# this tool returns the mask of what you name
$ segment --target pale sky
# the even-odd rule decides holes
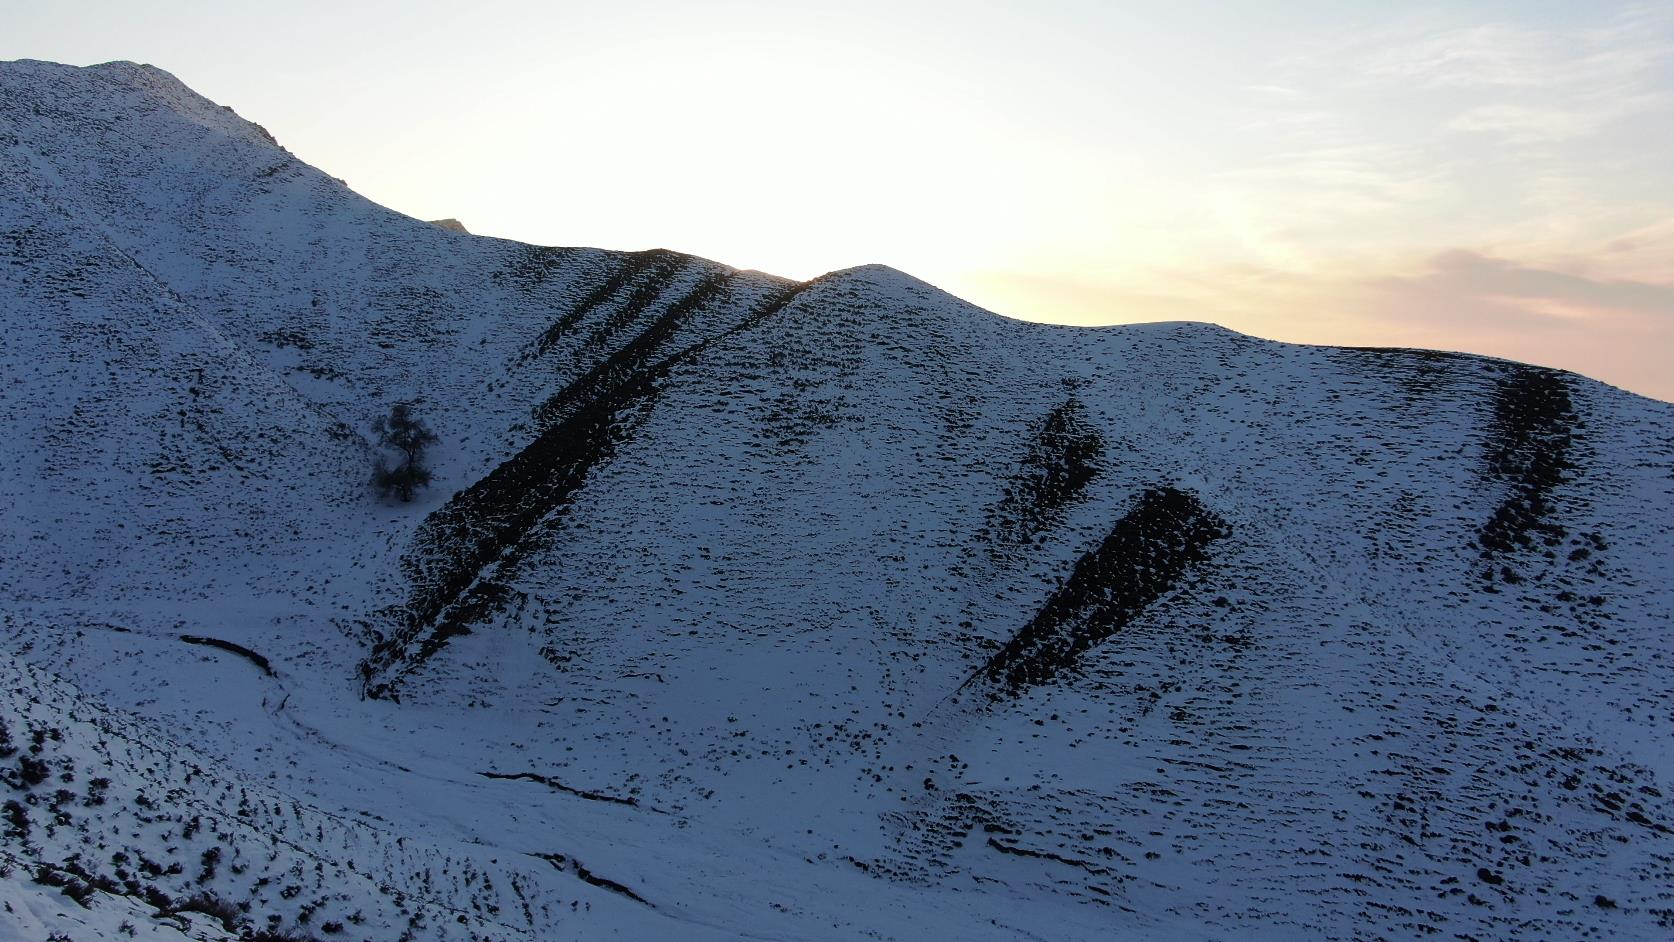
[[[271,131],[292,151],[374,200],[419,218],[458,217],[474,232],[546,244],[676,249],[797,278],[867,262],[889,263],[1003,315],[1076,324],[1202,319],[1275,340],[1465,349],[1567,368],[1674,401],[1674,3],[1519,2],[1031,2],[589,2],[25,2],[0,0],[0,59],[39,58],[82,64],[125,58],[156,65]]]

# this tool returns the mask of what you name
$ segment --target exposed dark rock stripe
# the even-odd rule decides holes
[[[658,382],[677,365],[721,339],[754,326],[783,308],[813,282],[789,285],[733,328],[648,365],[649,357],[678,326],[682,318],[725,289],[725,277],[719,275],[683,298],[636,339],[577,382],[584,391],[566,397],[563,417],[548,423],[530,444],[481,479],[456,494],[421,525],[403,565],[414,588],[407,604],[388,613],[397,624],[391,635],[375,647],[361,668],[368,695],[394,697],[393,678],[377,679],[383,672],[404,671],[424,661],[505,600],[492,590],[489,569],[509,573],[521,560],[520,544],[540,522],[567,505],[592,470],[612,456],[627,428],[617,421],[620,412],[652,403],[658,391]]]
[[[526,601],[526,595],[510,589],[503,583],[484,577],[472,583],[462,595],[438,614],[431,636],[440,640],[468,633],[471,625],[484,621],[497,612],[505,610],[514,598]]]
[[[1208,560],[1207,545],[1229,533],[1225,524],[1192,494],[1168,486],[1144,491],[1135,506],[1117,522],[1107,539],[1080,559],[1067,582],[1051,596],[1033,619],[977,672],[1004,693],[1016,693],[1029,686],[1047,682],[1074,663],[1084,653],[1121,630],[1151,604],[1176,585],[1189,566]]]
[[[987,841],[988,846],[1009,855],[1053,861],[1084,870],[1091,874],[1107,876],[1112,875],[1109,869],[1088,862],[1067,857],[1053,852],[1036,851],[990,837]]]
[[[242,657],[254,664],[268,677],[276,676],[267,658],[241,645],[219,639],[192,635],[182,635],[178,638],[185,643],[216,648]]]
[[[627,897],[645,906],[655,908],[651,903],[623,884],[597,875],[572,857],[557,853],[549,854],[534,853],[530,855],[548,862],[556,869],[573,875],[587,883]]]
[[[681,326],[689,315],[725,291],[729,277],[714,273],[672,304],[637,336],[575,381],[565,386],[535,409],[537,427],[546,429],[577,404],[593,400],[645,367]],[[665,280],[654,280],[655,291],[637,292],[624,309],[637,317],[644,307],[656,299],[666,285]]]
[[[565,785],[555,779],[534,773],[511,773],[479,772],[482,777],[495,780],[512,780],[536,782],[554,790],[589,800],[613,803],[638,808],[640,803],[634,798],[626,798],[578,789]]]
[[[1463,378],[1480,369],[1481,359],[1460,353],[1409,348],[1344,347],[1330,349],[1331,356],[1370,375],[1380,375],[1392,379],[1404,389],[1406,404],[1428,406],[1436,396]],[[1376,369],[1363,369],[1369,365]]]
[[[1562,483],[1572,464],[1570,460],[1576,417],[1566,381],[1559,372],[1533,367],[1515,366],[1500,381],[1494,394],[1495,414],[1485,455],[1485,476],[1508,483],[1510,491],[1481,529],[1477,542],[1488,557],[1538,545],[1556,546],[1568,535],[1564,527],[1552,521],[1551,491]]]
[[[1099,472],[1097,463],[1104,452],[1105,442],[1099,432],[1088,423],[1083,405],[1073,395],[1050,413],[1030,443],[1015,479],[989,513],[987,527],[983,533],[993,553],[1026,544],[1060,518],[1064,509],[1084,495],[1086,487]]]
[[[532,291],[544,284],[552,272],[561,268],[576,250],[571,248],[528,245],[516,246],[508,262],[492,275],[494,280],[501,283],[510,282],[525,291]]]
[[[624,303],[624,312],[611,319],[620,327],[631,321],[662,293],[690,259],[678,253],[658,249],[633,253],[572,309],[545,329],[526,349],[519,359],[525,361],[543,356],[586,316],[613,300],[633,284],[634,288]]]
[[[670,288],[678,277],[688,270],[691,259],[671,253],[666,254],[647,267],[647,275],[636,284],[622,303],[616,306],[590,334],[581,346],[580,352],[606,349],[612,339],[639,320]],[[702,284],[723,283],[728,279],[717,273],[706,278]]]

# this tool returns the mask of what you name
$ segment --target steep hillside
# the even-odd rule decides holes
[[[1284,346],[1193,323],[1078,330],[1005,320],[879,265],[793,282],[677,254],[543,248],[472,236],[374,206],[288,153],[265,132],[146,65],[0,64],[0,325],[0,607],[6,881],[22,933],[165,915],[155,933],[271,932],[365,939],[513,938],[1666,938],[1674,929],[1674,585],[1674,409],[1570,374],[1458,354]],[[410,505],[380,499],[369,486],[373,419],[409,401],[439,433],[435,484]]]

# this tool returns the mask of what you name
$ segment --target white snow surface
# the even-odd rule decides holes
[[[1674,934],[1674,408],[1573,375],[1473,356],[1280,345],[1189,322],[1094,329],[1025,324],[982,311],[886,266],[863,266],[800,284],[683,255],[537,247],[454,232],[374,205],[156,67],[0,63],[0,797],[0,937],[424,939],[1665,939]],[[373,419],[405,400],[438,432],[434,484],[407,505],[369,488]]]

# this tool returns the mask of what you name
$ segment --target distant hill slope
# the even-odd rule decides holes
[[[1187,322],[1082,330],[998,318],[882,265],[795,282],[674,253],[545,248],[468,235],[376,207],[158,69],[119,62],[82,69],[29,61],[0,64],[0,496],[0,713],[7,900],[39,894],[15,930],[103,924],[47,911],[76,903],[168,914],[175,936],[266,930],[325,938],[1467,938],[1666,938],[1674,929],[1674,531],[1674,408],[1568,374],[1478,356],[1279,345]],[[405,400],[439,432],[435,484],[410,505],[380,501],[369,486],[372,420]]]

